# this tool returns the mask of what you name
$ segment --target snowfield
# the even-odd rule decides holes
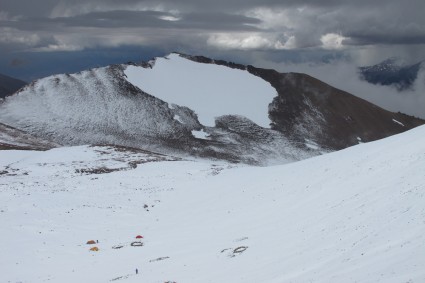
[[[268,117],[268,107],[277,93],[275,89],[266,81],[245,71],[218,65],[197,63],[173,53],[164,58],[157,58],[151,68],[147,68],[129,65],[124,72],[129,82],[149,94],[169,103],[187,107],[195,111],[201,124],[211,127],[215,127],[215,118],[225,115],[240,115],[249,119],[258,125],[270,129],[270,121]]]
[[[246,167],[220,163],[187,161],[123,148],[84,146],[54,149],[44,152],[18,151],[0,151],[0,248],[1,282],[246,282],[425,282],[425,126],[376,142],[363,144],[333,153],[290,164],[271,167]],[[87,240],[98,240],[99,244],[87,245]],[[88,250],[94,246],[100,248],[97,252]],[[139,234],[145,237],[139,241],[134,238]],[[131,246],[140,241],[144,246]]]

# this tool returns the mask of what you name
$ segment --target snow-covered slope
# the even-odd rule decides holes
[[[59,145],[48,141],[37,138],[29,134],[11,127],[5,125],[0,122],[0,150],[7,149],[22,149],[41,150],[45,150],[53,148],[59,146]]]
[[[425,126],[402,134],[295,163],[271,167],[244,167],[219,163],[184,161],[161,161],[148,154],[107,147],[75,147],[54,149],[46,152],[0,151],[0,224],[3,228],[0,237],[0,282],[7,282],[245,282],[423,282],[425,278],[425,207]],[[100,167],[125,170],[100,171],[96,170],[80,170]],[[138,162],[138,166],[127,166],[129,160],[158,162]],[[100,241],[94,245],[85,244],[91,239]],[[140,234],[145,238],[136,241],[135,236]],[[96,252],[88,250],[94,246],[100,249]]]

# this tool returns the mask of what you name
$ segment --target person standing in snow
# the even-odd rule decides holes
[[[136,274],[138,274],[138,269],[136,268],[135,272],[136,270]]]

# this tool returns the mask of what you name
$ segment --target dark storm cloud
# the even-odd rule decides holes
[[[3,27],[8,27],[17,28],[23,30],[47,30],[62,29],[67,27],[108,28],[139,28],[137,27],[150,28],[201,29],[210,30],[260,30],[252,25],[261,23],[261,20],[254,18],[241,15],[235,15],[219,13],[190,13],[180,14],[178,18],[171,13],[154,11],[131,11],[119,10],[117,11],[94,12],[68,17],[42,18],[24,18],[18,21],[2,21],[0,22]]]
[[[308,73],[349,92],[367,95],[377,90],[357,79],[357,66],[375,64],[389,57],[396,56],[406,58],[413,63],[425,59],[425,0],[213,0],[36,0],[0,0],[0,73],[5,73],[29,81],[36,78],[56,73],[73,72],[87,68],[129,61],[146,60],[153,56],[161,56],[173,51],[206,56],[269,68],[289,67],[283,71],[298,71]],[[389,89],[383,88],[377,92],[384,102],[388,100]],[[418,103],[412,110],[423,109],[424,104]],[[418,87],[417,93],[423,95],[423,87]]]
[[[91,48],[116,48],[126,46],[136,46],[171,50],[190,50],[199,53],[218,51],[225,55],[234,51],[243,50],[272,52],[286,50],[315,52],[320,55],[323,50],[333,50],[338,53],[342,50],[381,48],[388,46],[396,46],[401,53],[425,55],[425,51],[418,51],[425,42],[425,0],[356,0],[207,0],[161,0],[157,1],[147,0],[41,0],[37,1],[21,0],[1,0],[0,11],[0,49],[8,51],[73,51]]]
[[[279,48],[289,49],[322,47],[322,36],[330,33],[340,35],[342,45],[409,44],[425,44],[425,18],[422,13],[425,9],[425,0],[377,0],[373,1],[367,0],[245,0],[217,0],[213,1],[191,0],[172,1],[168,0],[155,1],[147,0],[72,0],[64,1],[42,0],[37,1],[21,0],[2,0],[0,22],[0,27],[7,27],[22,31],[33,31],[39,34],[47,32],[69,43],[74,40],[64,38],[69,29],[79,27],[79,32],[88,34],[107,33],[108,29],[136,28],[151,29],[151,33],[157,32],[159,38],[161,34],[161,29],[174,30],[179,33],[192,30],[205,31],[205,36],[196,38],[216,47],[245,48],[250,40],[257,41],[251,45],[258,48],[272,49]],[[255,38],[244,35],[233,34],[208,37],[208,33],[219,32],[239,32],[256,32]],[[326,48],[339,47],[338,40],[334,35],[324,44]],[[73,43],[84,48],[84,43],[79,44],[77,36]],[[164,36],[165,41],[169,35],[168,31]],[[0,45],[5,41],[0,39]],[[213,40],[217,40],[215,46]]]
[[[349,45],[355,45],[359,46],[377,44],[400,45],[402,44],[407,45],[412,45],[425,44],[425,34],[399,34],[396,36],[389,36],[386,34],[370,34],[360,33],[358,34],[354,33],[348,34],[352,39],[344,40],[344,44]]]
[[[78,10],[78,6],[84,4],[86,7],[91,5],[94,7],[102,6],[106,7],[110,6],[114,7],[122,5],[130,5],[128,6],[139,4],[152,5],[163,4],[173,8],[178,7],[187,10],[204,10],[212,11],[210,10],[245,9],[259,6],[284,5],[299,5],[299,3],[303,4],[316,5],[317,2],[321,5],[338,2],[339,1],[256,1],[248,0],[226,1],[221,0],[211,1],[198,1],[194,0],[166,1],[121,0],[122,1],[110,0],[70,0],[66,1],[48,0],[28,1],[30,0],[2,0],[1,7],[0,9],[13,15],[36,16],[48,16],[57,6],[69,7],[76,6],[76,10]]]
[[[259,7],[300,7],[304,6],[329,8],[330,7],[343,7],[341,6],[351,7],[370,6],[381,7],[399,2],[398,0],[377,0],[373,1],[367,0],[359,0],[355,1],[349,0],[217,0],[213,1],[209,0],[162,0],[158,1],[154,0],[122,0],[118,1],[114,0],[70,0],[64,1],[46,0],[36,1],[36,6],[38,13],[45,12],[50,12],[55,8],[59,6],[66,7],[74,7],[77,11],[79,5],[83,5],[87,7],[97,8],[102,7],[119,7],[125,5],[129,6],[142,5],[149,7],[160,5],[170,8],[177,8],[186,11],[239,11]],[[4,0],[6,10],[12,10],[18,14],[24,6],[24,13],[34,14],[33,9],[25,9],[32,3],[28,0]],[[418,4],[419,2],[407,0],[402,2],[408,5]]]
[[[58,1],[56,0],[41,0],[37,1],[21,0],[2,0],[0,4],[0,11],[4,11],[13,16],[19,15],[30,16],[48,16],[51,12],[53,8],[57,5]]]

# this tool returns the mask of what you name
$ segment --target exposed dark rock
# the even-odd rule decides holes
[[[1,74],[0,75],[0,98],[4,98],[7,96],[11,95],[28,83],[25,82],[17,79]]]
[[[420,70],[423,66],[424,61],[419,62],[414,64],[406,65],[400,64],[397,58],[390,58],[378,64],[371,66],[360,67],[359,70],[361,77],[368,82],[374,84],[395,86],[399,91],[401,91],[412,88],[413,84],[417,78],[418,74]]]
[[[269,106],[269,117],[272,122],[272,129],[280,132],[292,142],[302,146],[307,138],[325,149],[338,150],[357,144],[360,140],[366,142],[379,139],[405,131],[425,123],[423,120],[403,114],[390,112],[366,101],[329,85],[306,74],[294,73],[280,73],[274,70],[257,68],[252,66],[246,66],[247,71],[266,80],[276,89],[278,94]],[[199,56],[185,56],[191,60],[198,61]],[[212,64],[217,61],[212,60],[208,61],[201,57],[201,61]],[[222,61],[221,65],[230,66],[234,64]],[[404,127],[393,121],[393,119],[402,123]]]

